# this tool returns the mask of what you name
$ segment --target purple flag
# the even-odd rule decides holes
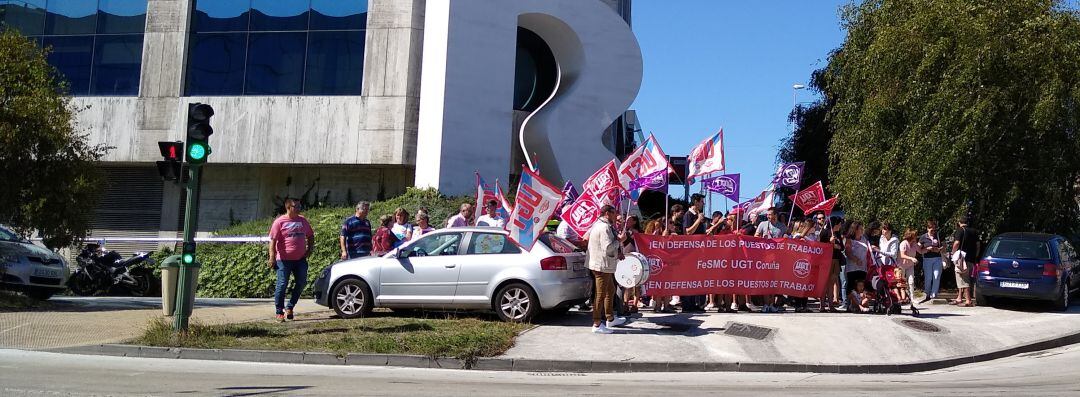
[[[774,184],[780,187],[791,187],[797,189],[801,188],[801,182],[804,166],[804,162],[795,162],[793,163],[786,163],[781,165],[774,176],[773,183]]]
[[[664,169],[649,174],[643,175],[631,181],[630,180],[628,192],[634,192],[640,190],[663,190],[668,184],[668,169]]]
[[[555,213],[561,213],[561,209],[566,206],[571,204],[576,201],[579,196],[579,194],[575,187],[571,181],[567,180],[562,190],[564,198],[562,202],[558,206]]]
[[[706,190],[712,192],[721,194],[731,200],[737,202],[739,201],[740,183],[740,174],[726,174],[703,179],[702,182]]]

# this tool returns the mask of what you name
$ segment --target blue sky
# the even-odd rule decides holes
[[[646,135],[652,131],[668,155],[684,155],[699,142],[723,127],[725,132],[726,165],[729,173],[742,173],[742,197],[753,197],[772,180],[778,143],[791,131],[787,117],[793,106],[793,84],[807,84],[811,72],[825,65],[829,52],[843,42],[844,34],[839,25],[838,8],[848,0],[783,1],[671,0],[634,0],[633,5],[633,27],[641,47],[644,60],[644,74],[641,89],[631,109],[636,109]],[[809,91],[799,90],[798,102],[812,101],[815,97]],[[716,194],[713,209],[723,209],[723,199]],[[672,195],[681,196],[681,189],[672,189]]]

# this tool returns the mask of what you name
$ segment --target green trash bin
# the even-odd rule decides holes
[[[169,257],[163,261],[161,266],[162,284],[162,308],[164,316],[171,316],[175,315],[176,305],[176,300],[181,261],[181,255],[175,255]],[[198,275],[201,268],[201,263],[197,262],[187,266],[188,270],[186,284],[192,293],[189,294],[185,307],[185,314],[190,316],[193,308],[195,295],[194,291],[197,291]]]
[[[175,303],[177,283],[179,274],[179,266],[181,262],[181,255],[174,255],[165,259],[160,266],[162,287],[162,303],[163,315],[168,316],[173,316],[175,309]]]

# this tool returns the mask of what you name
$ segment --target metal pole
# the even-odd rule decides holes
[[[185,214],[183,243],[193,243],[198,221],[198,208],[200,188],[201,165],[194,165],[189,168],[190,177],[187,186],[187,198]],[[190,287],[187,282],[190,269],[188,264],[181,260],[179,265],[176,295],[176,302],[174,318],[174,330],[182,332],[187,332],[189,318],[187,311],[188,298],[195,291],[189,291]],[[196,255],[195,261],[199,260]]]

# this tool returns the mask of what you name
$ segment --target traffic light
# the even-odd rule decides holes
[[[184,146],[183,142],[158,141],[159,151],[165,160],[156,162],[159,174],[164,180],[171,181],[180,181],[182,178],[182,155]]]
[[[190,265],[195,262],[196,244],[195,242],[184,242],[182,248],[182,254],[181,259],[184,265]]]
[[[187,134],[187,142],[186,161],[192,165],[199,165],[205,163],[212,151],[208,143],[208,138],[213,134],[213,130],[210,124],[210,119],[214,114],[214,110],[210,105],[199,103],[190,103],[188,111]]]

